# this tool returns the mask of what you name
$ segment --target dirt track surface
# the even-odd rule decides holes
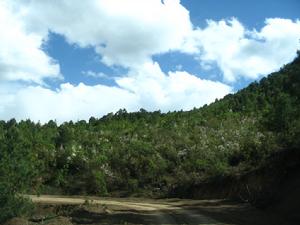
[[[107,224],[190,224],[223,225],[250,225],[285,224],[280,218],[276,218],[253,208],[246,204],[241,204],[230,202],[223,200],[190,200],[170,199],[158,200],[134,198],[121,199],[89,197],[71,197],[49,196],[29,196],[33,201],[39,205],[84,205],[89,206],[83,211],[71,214],[71,220],[73,224],[92,224],[96,225]],[[95,210],[95,207],[100,207],[104,210]]]

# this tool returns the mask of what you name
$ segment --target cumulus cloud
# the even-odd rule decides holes
[[[201,79],[196,76],[183,71],[170,72],[166,74],[162,72],[158,64],[149,62],[139,66],[130,71],[127,77],[118,78],[116,81],[119,86],[136,94],[139,100],[139,105],[148,110],[159,109],[163,111],[174,110],[188,110],[194,107],[199,107],[204,104],[213,102],[216,98],[220,98],[232,91],[231,87],[228,86],[219,82],[215,82]]]
[[[27,3],[17,0],[12,8],[18,13],[23,12],[23,16],[27,23],[27,29],[46,35],[49,28],[53,32],[63,35],[71,43],[84,47],[93,46],[102,57],[102,62],[108,65],[120,65],[128,67],[149,61],[152,55],[166,52],[174,50],[180,50],[188,52],[192,50],[186,42],[189,35],[192,31],[192,25],[190,21],[189,12],[181,5],[179,0],[128,0],[124,1],[114,0],[92,0],[88,1],[76,0],[66,0],[56,1],[48,0],[44,1],[36,0],[27,1]]]
[[[1,0],[0,5],[0,77],[0,81],[6,80],[13,81],[20,80],[30,82],[42,83],[44,78],[61,78],[59,65],[41,49],[43,42],[43,37],[37,34],[26,31],[22,22],[22,20],[18,20],[7,8],[6,2]]]
[[[293,21],[289,19],[282,19],[278,18],[266,19],[265,24],[260,31],[246,29],[237,19],[233,18],[234,19],[217,21],[208,20],[207,27],[203,29],[198,28],[194,31],[192,39],[193,44],[198,47],[198,53],[196,57],[204,68],[208,69],[216,63],[223,73],[225,81],[233,82],[242,77],[252,79],[256,79],[262,75],[266,75],[277,70],[283,65],[291,61],[296,56],[296,52],[300,47],[300,20]]]
[[[88,1],[74,0],[2,0],[0,6],[0,119],[8,119],[14,117],[20,120],[28,118],[38,121],[45,122],[51,119],[56,119],[60,122],[71,120],[87,119],[91,116],[101,116],[109,112],[114,112],[121,108],[125,108],[129,111],[135,111],[144,108],[148,110],[187,110],[207,104],[233,91],[231,86],[219,82],[202,79],[196,75],[186,72],[180,64],[176,67],[178,71],[172,72],[163,72],[158,63],[153,61],[154,55],[177,51],[194,56],[207,71],[217,65],[223,73],[225,82],[233,82],[242,77],[253,79],[273,71],[291,60],[299,47],[299,30],[300,22],[283,19],[267,19],[264,27],[259,31],[247,29],[236,19],[217,21],[209,20],[206,28],[195,28],[191,22],[188,10],[181,5],[179,0],[92,0]],[[81,75],[97,78],[114,79],[116,86],[108,86],[101,84],[90,86],[83,84],[73,85],[64,81],[56,91],[45,85],[45,78],[52,79],[62,78],[58,63],[43,50],[43,44],[47,43],[49,31],[64,36],[69,43],[81,48],[92,47],[106,65],[123,67],[128,73],[115,77],[103,73],[90,70],[83,71]]]
[[[129,111],[138,111],[141,107],[151,111],[160,109],[164,112],[171,110],[186,110],[201,106],[225,95],[231,92],[231,87],[221,83],[207,80],[203,80],[185,72],[171,72],[168,74],[163,73],[157,63],[146,63],[131,71],[126,76],[116,79],[118,87],[111,87],[103,85],[88,86],[82,83],[76,86],[66,83],[61,85],[59,89],[53,90],[39,86],[11,87],[8,92],[5,90],[2,96],[5,101],[0,101],[3,108],[0,107],[0,116],[5,119],[13,117],[20,119],[30,118],[36,121],[46,122],[51,119],[56,119],[60,123],[67,120],[71,120],[87,119],[92,116],[102,116],[110,112],[115,112],[121,108],[125,108]]]
[[[60,122],[67,120],[87,119],[91,116],[101,116],[109,112],[124,108],[130,111],[135,111],[141,108],[152,110],[160,109],[163,111],[189,109],[203,105],[223,96],[231,91],[231,87],[221,83],[201,79],[184,71],[165,73],[161,71],[159,64],[152,61],[152,56],[170,51],[177,51],[192,52],[196,49],[186,41],[193,30],[188,11],[182,6],[178,0],[129,0],[125,1],[109,0],[83,2],[78,0],[72,1],[43,1],[34,0],[24,1],[14,0],[16,1],[6,1],[6,12],[10,13],[7,17],[15,21],[14,26],[6,25],[6,29],[11,32],[15,26],[24,38],[23,42],[19,40],[17,46],[10,45],[11,49],[20,57],[28,58],[36,62],[41,62],[36,60],[44,57],[44,61],[49,63],[38,63],[35,67],[27,61],[23,65],[31,66],[37,70],[30,70],[28,74],[23,75],[24,79],[40,83],[44,77],[48,77],[52,74],[57,75],[58,71],[57,65],[51,59],[41,48],[43,41],[47,41],[49,31],[63,35],[69,43],[78,45],[80,47],[93,47],[97,53],[101,55],[102,61],[108,65],[116,65],[129,68],[129,72],[121,77],[114,78],[118,86],[112,87],[101,85],[88,86],[82,83],[76,86],[67,83],[61,84],[57,91],[40,85],[27,85],[8,82],[2,83],[0,116],[6,119],[13,117],[20,119],[30,118],[36,121],[45,122],[50,119],[56,119]],[[82,72],[83,76],[106,78],[110,76],[88,70]],[[38,70],[39,66],[45,69],[45,64],[52,66],[54,73],[43,73]],[[13,61],[7,68],[13,68],[17,65],[17,61]],[[31,40],[33,47],[23,51]],[[31,58],[28,54],[33,51],[38,51]],[[24,72],[27,68],[20,68],[19,72]],[[36,79],[30,78],[35,75]]]
[[[85,77],[90,77],[104,79],[112,79],[113,77],[106,74],[102,72],[96,72],[89,70],[87,71],[82,71],[82,75],[87,76]]]
[[[74,86],[68,83],[63,83],[58,90],[53,90],[40,86],[25,86],[16,90],[12,96],[8,93],[2,94],[2,97],[5,97],[6,101],[1,102],[5,109],[0,110],[1,119],[8,119],[13,117],[19,120],[29,118],[36,121],[46,122],[51,119],[56,119],[59,123],[70,120],[89,119],[90,116],[101,116],[111,111],[116,111],[120,108],[126,108],[132,111],[138,109],[135,95],[125,90],[115,87],[110,87],[103,85],[88,86],[81,83],[77,86]]]

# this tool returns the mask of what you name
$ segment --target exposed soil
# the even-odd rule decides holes
[[[27,221],[28,225],[51,224],[50,225],[73,225],[88,224],[92,225],[113,224],[195,224],[218,225],[266,225],[271,224],[277,225],[292,224],[286,223],[280,218],[263,211],[260,211],[247,204],[234,202],[225,200],[192,200],[170,199],[155,200],[151,199],[133,198],[116,199],[110,198],[84,197],[73,197],[47,196],[30,196],[33,201],[37,205],[35,214]],[[10,221],[5,225],[20,225],[25,223],[16,223]]]

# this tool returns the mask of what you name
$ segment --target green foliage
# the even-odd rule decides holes
[[[1,127],[0,162],[0,222],[14,216],[20,215],[27,211],[30,206],[27,200],[23,198],[21,194],[26,192],[35,185],[34,181],[37,180],[38,175],[36,171],[38,167],[36,156],[30,149],[34,149],[33,143],[28,141],[29,140],[25,137],[28,133],[20,131],[14,119],[7,123],[5,127]]]
[[[1,192],[0,197],[0,212],[1,210],[0,218],[0,222],[3,222],[10,218],[18,216],[22,216],[29,215],[33,210],[33,206],[29,199],[27,199],[21,196],[7,194]]]
[[[105,176],[103,172],[101,171],[96,171],[95,173],[94,171],[93,177],[94,179],[93,180],[95,184],[95,189],[97,194],[102,195],[106,195],[107,193],[107,189],[105,180]]]

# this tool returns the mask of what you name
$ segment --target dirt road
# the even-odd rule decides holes
[[[190,200],[170,199],[158,200],[134,198],[121,199],[89,197],[71,197],[49,196],[29,196],[34,202],[40,205],[86,205],[85,210],[78,211],[70,216],[73,224],[149,224],[196,224],[219,225],[241,225],[282,224],[279,218],[274,218],[264,213],[254,209],[246,204],[239,204],[222,200]],[[95,207],[101,207],[102,210],[95,210]]]

